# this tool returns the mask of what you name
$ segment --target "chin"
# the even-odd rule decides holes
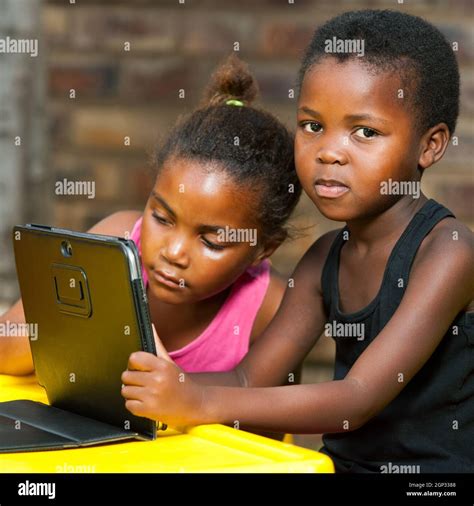
[[[357,216],[354,216],[349,213],[339,209],[330,210],[324,209],[319,208],[319,210],[324,217],[332,221],[341,222],[345,223],[354,219]]]
[[[357,217],[353,209],[348,206],[334,200],[326,199],[322,199],[314,196],[311,200],[312,200],[315,205],[320,213],[326,218],[333,221],[344,222],[348,221]]]
[[[176,291],[171,291],[165,287],[159,286],[156,284],[149,282],[149,288],[155,297],[162,302],[169,304],[177,305],[189,302],[189,297],[186,297],[182,292]]]

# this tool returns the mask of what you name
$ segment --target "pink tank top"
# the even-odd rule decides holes
[[[219,372],[233,370],[248,352],[250,336],[255,318],[266,294],[270,279],[270,260],[264,260],[259,266],[248,268],[234,283],[228,296],[213,320],[205,330],[194,340],[182,348],[168,353],[178,366],[186,372]],[[140,241],[142,217],[140,217],[134,225],[130,238],[136,243],[141,259],[141,245]],[[148,284],[148,276],[142,265],[142,276],[146,288]]]

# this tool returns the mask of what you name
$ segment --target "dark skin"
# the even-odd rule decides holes
[[[262,336],[235,370],[228,373],[187,375],[184,382],[179,382],[179,370],[166,357],[162,348],[162,359],[142,352],[130,356],[129,369],[122,377],[127,408],[133,413],[177,425],[208,423],[231,423],[235,420],[250,427],[298,433],[343,432],[361,427],[395,398],[431,356],[457,314],[462,310],[473,310],[472,233],[456,219],[442,220],[428,235],[417,252],[403,300],[390,321],[360,356],[344,379],[313,385],[278,386],[311,349],[323,331],[327,316],[324,311],[320,281],[322,268],[337,231],[330,232],[317,240],[300,261],[293,275],[295,287],[287,290],[278,312]],[[309,70],[305,77],[299,99],[295,155],[298,174],[306,192],[319,210],[329,218],[346,222],[350,231],[350,238],[342,249],[339,282],[341,310],[351,312],[363,308],[376,296],[390,251],[410,220],[426,200],[425,195],[416,200],[410,195],[381,195],[381,181],[419,181],[421,173],[443,157],[449,140],[448,127],[442,123],[420,133],[415,130],[413,112],[407,104],[396,99],[400,83],[396,75],[386,73],[372,74],[356,59],[340,64],[327,57]],[[337,198],[320,196],[315,182],[322,179],[342,181],[345,189]],[[401,372],[405,382],[397,381]]]
[[[242,275],[249,266],[255,266],[273,253],[280,243],[276,241],[252,245],[248,242],[219,242],[218,230],[227,226],[236,229],[257,229],[257,238],[261,236],[259,225],[255,220],[255,201],[247,188],[238,186],[220,171],[209,171],[197,162],[180,159],[166,161],[158,177],[143,214],[142,233],[142,261],[148,275],[149,283],[147,290],[152,319],[167,350],[172,351],[183,347],[200,335],[211,322],[229,294],[231,285]],[[182,286],[169,287],[154,278],[153,270],[162,271],[182,282]],[[282,288],[281,282],[274,272],[270,293]],[[267,314],[261,314],[251,340],[263,329],[257,327],[262,318],[268,323]],[[276,293],[268,295],[274,305]],[[263,313],[268,313],[269,304],[263,306]]]

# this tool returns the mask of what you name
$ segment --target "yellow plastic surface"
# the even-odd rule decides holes
[[[335,471],[331,459],[324,454],[216,424],[197,426],[182,432],[172,429],[161,432],[155,441],[143,441],[108,444],[69,450],[0,454],[0,472],[45,472],[50,473],[63,472],[128,472],[132,473],[145,472],[226,472],[331,473]],[[29,399],[47,403],[46,393],[38,384],[35,376],[17,377],[0,375],[0,402],[18,399]]]

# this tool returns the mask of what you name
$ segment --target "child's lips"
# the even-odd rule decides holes
[[[159,283],[164,285],[170,288],[181,288],[182,286],[180,283],[181,280],[174,276],[169,276],[166,272],[159,270],[153,270],[153,276]]]
[[[315,189],[316,193],[319,197],[330,198],[337,198],[343,195],[349,191],[349,187],[340,181],[334,180],[330,180],[318,179],[315,183]]]

